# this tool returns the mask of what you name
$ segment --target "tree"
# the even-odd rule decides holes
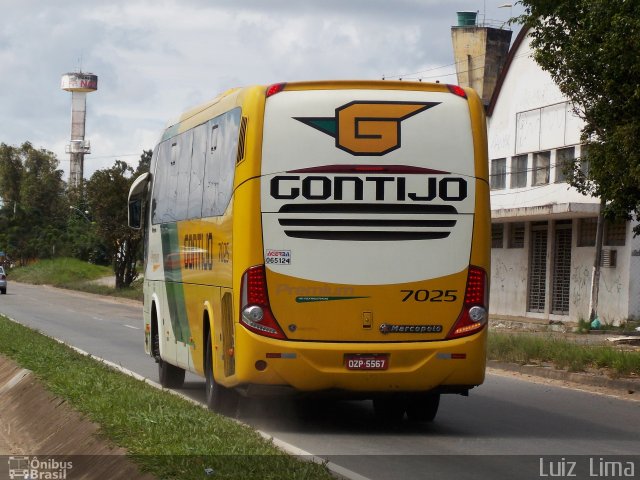
[[[640,3],[634,0],[521,0],[526,12],[518,20],[530,29],[535,61],[551,75],[563,94],[574,104],[576,112],[585,122],[581,138],[586,147],[589,168],[586,176],[576,163],[569,173],[569,182],[582,193],[601,197],[607,218],[640,219],[640,89],[638,81],[640,73]],[[635,235],[640,234],[640,224],[634,230]]]
[[[152,156],[152,150],[144,150],[141,155],[139,163],[134,176],[136,178],[144,173],[149,172]]]
[[[104,240],[108,255],[111,259],[116,279],[116,288],[128,287],[138,276],[137,265],[138,254],[142,243],[142,236],[141,232],[129,229],[127,219],[127,202],[129,189],[135,179],[134,170],[124,162],[117,160],[114,166],[108,169],[96,171],[86,183],[87,200],[98,236]],[[138,170],[146,168],[148,172],[148,162],[144,164],[148,152],[144,151],[141,157],[142,167],[138,166]]]
[[[0,193],[3,201],[3,205],[11,209],[15,206],[20,199],[20,186],[24,170],[23,164],[16,148],[7,145],[3,143],[0,146]]]
[[[0,214],[1,246],[21,265],[31,259],[52,257],[55,253],[57,245],[63,247],[68,211],[68,205],[65,193],[65,185],[62,179],[62,171],[58,169],[58,160],[52,152],[42,149],[36,149],[30,143],[26,142],[19,147],[0,145],[0,189],[2,189],[3,204]]]

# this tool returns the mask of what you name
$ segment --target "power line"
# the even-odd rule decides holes
[[[418,74],[454,66],[458,63],[463,63],[461,62],[455,62],[453,63],[417,72],[391,76],[383,75],[383,79],[397,79],[401,80],[405,79],[410,80],[419,80],[437,78],[467,73],[485,68],[484,65],[471,69],[459,72],[445,73],[438,75],[434,75],[423,77],[413,77]],[[521,58],[530,54],[531,50],[526,51],[514,56],[513,59]],[[481,54],[471,58],[473,60],[487,55],[485,54]]]
[[[96,159],[115,158],[124,157],[137,156],[141,156],[141,153],[131,153],[129,154],[110,155],[98,156],[91,156],[91,159]]]

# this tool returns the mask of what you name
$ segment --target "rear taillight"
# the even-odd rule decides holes
[[[467,97],[465,90],[461,87],[457,85],[447,84],[447,88],[448,88],[450,92],[458,96],[466,99]]]
[[[250,268],[243,274],[241,286],[241,300],[240,323],[252,332],[273,338],[282,339],[287,339],[274,317],[270,309],[266,281],[265,269],[264,265],[258,265]]]
[[[474,266],[470,266],[469,269],[463,307],[461,312],[456,322],[446,338],[450,339],[462,337],[478,332],[486,325],[488,318],[488,299],[487,276],[486,272],[481,268]]]
[[[278,84],[273,84],[268,87],[267,86],[266,95],[267,98],[272,96],[283,91],[286,86],[286,83],[276,83]]]
[[[2,274],[1,276],[0,274],[0,280],[4,280],[6,279],[6,275]]]

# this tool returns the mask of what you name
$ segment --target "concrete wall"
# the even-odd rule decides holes
[[[640,236],[633,238],[632,232],[629,236],[630,240],[629,244],[629,290],[629,302],[628,317],[634,319],[640,319]],[[637,225],[638,225],[637,221],[630,224],[630,229]]]
[[[528,272],[528,229],[525,225],[525,248],[512,248],[492,249],[491,268],[490,313],[508,316],[526,316]]]
[[[525,222],[525,241],[524,248],[507,248],[506,237],[503,248],[492,250],[491,271],[490,313],[495,316],[508,316],[538,318],[578,322],[589,318],[590,310],[591,285],[595,253],[595,247],[577,247],[578,227],[578,219],[572,221],[571,269],[569,311],[569,315],[556,315],[551,313],[551,293],[552,287],[554,222],[548,224],[546,305],[545,312],[541,313],[527,311],[529,266],[529,241],[531,232],[530,223]],[[598,315],[602,322],[618,324],[629,318],[640,317],[640,237],[634,239],[629,223],[625,246],[604,246],[603,249],[615,249],[617,253],[617,266],[609,268],[601,267]]]

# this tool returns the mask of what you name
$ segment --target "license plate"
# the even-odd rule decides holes
[[[388,355],[384,354],[347,354],[345,357],[345,365],[348,370],[386,370],[388,367]]]

